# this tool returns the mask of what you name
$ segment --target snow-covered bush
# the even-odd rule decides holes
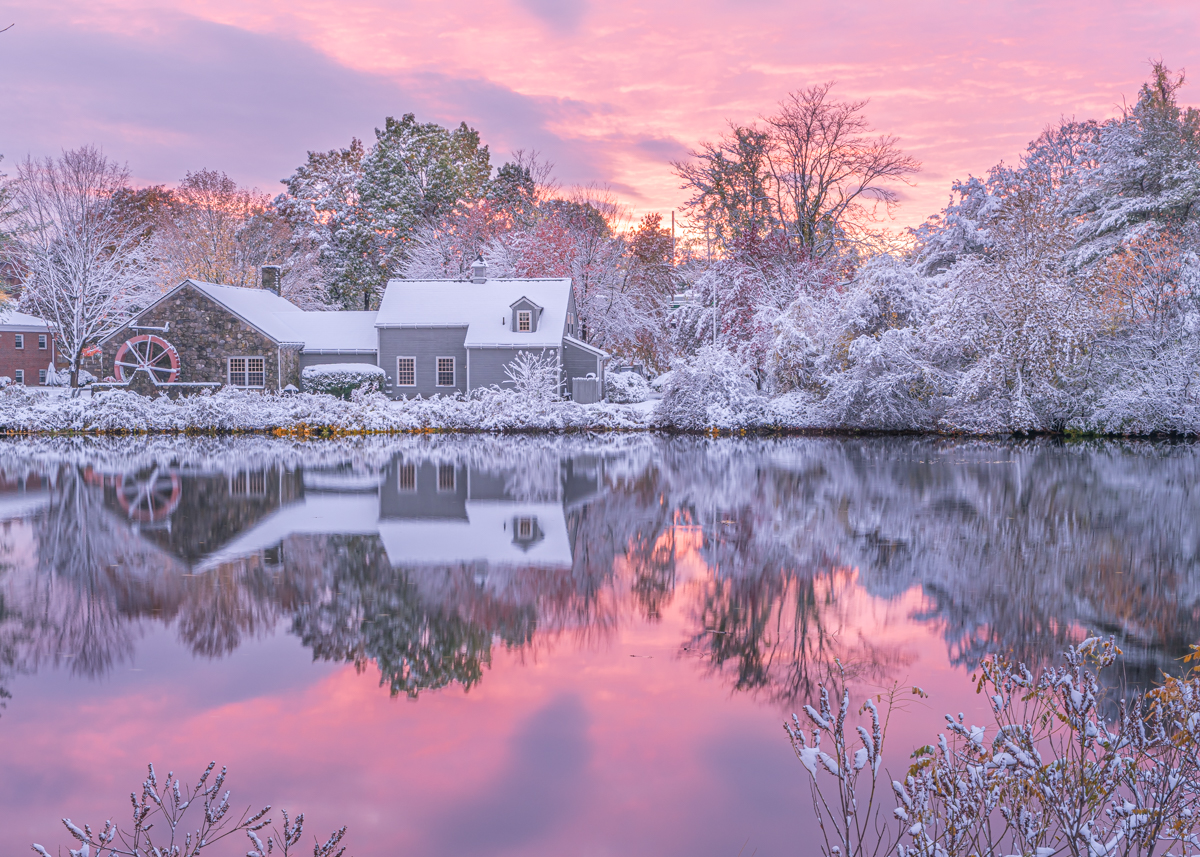
[[[655,409],[655,419],[662,427],[687,430],[748,428],[761,423],[766,413],[765,398],[758,393],[747,369],[729,351],[707,345],[691,358],[677,359],[672,367],[672,376],[664,390],[664,396]]]
[[[239,816],[230,814],[229,793],[224,787],[226,776],[225,767],[214,777],[215,762],[209,764],[194,786],[183,783],[171,773],[160,783],[153,765],[148,766],[148,777],[141,785],[140,793],[132,793],[132,827],[124,828],[109,820],[102,828],[80,827],[67,818],[62,820],[70,836],[80,844],[80,849],[69,851],[74,855],[89,855],[94,848],[95,857],[141,857],[152,854],[202,855],[203,849],[240,832],[247,833],[251,847],[247,857],[263,857],[276,851],[283,857],[296,853],[303,834],[304,814],[298,814],[293,821],[285,810],[282,814],[282,833],[268,816],[271,807],[267,806],[253,814],[247,810]],[[322,845],[318,840],[313,852],[315,857],[342,857],[346,848],[340,844],[347,831],[343,825]],[[42,857],[51,857],[41,844],[34,844],[31,849]],[[203,812],[187,814],[190,807]]]
[[[557,362],[550,354],[537,354],[527,351],[520,351],[516,357],[505,366],[505,374],[512,385],[511,389],[519,396],[530,401],[544,402],[559,398],[559,384],[560,374]]]
[[[383,369],[372,364],[360,363],[346,363],[344,364],[321,364],[305,367],[302,371],[302,385],[305,392],[324,393],[348,399],[354,391],[359,390],[366,392],[381,392],[386,384],[386,374]]]
[[[51,363],[47,371],[45,386],[68,386],[70,383],[70,371],[66,368],[57,371]],[[96,377],[91,373],[83,369],[79,369],[78,374],[78,385],[81,387],[87,386],[97,381]]]
[[[643,376],[635,372],[608,372],[605,377],[605,394],[608,401],[617,404],[628,404],[644,402],[650,397],[650,385]]]
[[[954,857],[976,854],[1117,854],[1190,853],[1200,826],[1200,676],[1194,671],[1182,678],[1166,677],[1161,686],[1118,706],[1107,705],[1099,673],[1114,667],[1119,651],[1114,642],[1090,638],[1065,652],[1064,663],[1035,674],[1023,664],[992,655],[979,665],[979,689],[991,708],[982,726],[947,713],[943,733],[911,754],[912,766],[887,788],[888,772],[883,763],[889,711],[880,712],[870,695],[855,713],[844,675],[830,687],[822,687],[817,707],[805,705],[806,725],[795,714],[788,730],[794,751],[810,777],[824,854],[939,855]],[[897,687],[880,698],[889,708],[905,704],[908,693]],[[925,691],[913,686],[911,694],[925,698]],[[890,792],[891,813],[881,805]],[[996,824],[1000,817],[1020,822]]]

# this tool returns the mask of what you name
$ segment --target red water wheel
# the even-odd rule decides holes
[[[131,380],[135,372],[141,369],[147,370],[158,383],[178,381],[180,362],[177,351],[170,343],[158,336],[144,334],[133,337],[122,344],[118,350],[114,361],[117,380],[124,382]]]

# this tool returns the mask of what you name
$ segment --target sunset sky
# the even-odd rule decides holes
[[[867,0],[698,0],[688,3],[569,0],[445,0],[418,2],[387,0],[2,0],[0,26],[15,24],[0,40],[0,150],[6,163],[91,142],[128,164],[137,183],[175,183],[188,170],[216,168],[274,195],[308,150],[345,146],[353,135],[368,139],[386,116],[414,112],[419,118],[447,124],[465,120],[480,131],[497,167],[514,148],[537,149],[553,162],[563,185],[605,183],[636,213],[675,209],[684,197],[668,165],[700,141],[718,136],[727,121],[751,122],[790,90],[832,79],[843,98],[871,98],[867,114],[877,131],[894,134],[925,166],[913,187],[905,188],[895,227],[918,223],[945,203],[950,181],[1017,157],[1030,139],[1059,116],[1106,118],[1135,96],[1152,57],[1200,73],[1200,5],[1193,0],[980,3],[921,0],[902,3]],[[1189,84],[1183,100],[1200,101]]]

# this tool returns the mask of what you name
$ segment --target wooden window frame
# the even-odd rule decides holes
[[[253,355],[233,355],[226,358],[227,364],[227,382],[229,386],[241,389],[265,389],[266,373],[265,357]],[[250,384],[252,374],[261,374],[261,381],[257,384]],[[234,361],[244,361],[244,368],[234,371]],[[257,370],[251,369],[251,361],[259,361],[261,368]],[[236,383],[234,379],[235,374],[241,377],[244,383]]]
[[[533,331],[533,314],[531,310],[519,310],[517,313],[517,332],[529,333]]]
[[[457,485],[457,470],[454,464],[444,463],[438,464],[437,475],[437,491],[440,493],[451,493],[456,491]],[[448,473],[449,479],[445,478]]]
[[[397,492],[407,494],[417,492],[418,482],[418,471],[415,463],[411,462],[405,462],[398,465],[397,480]],[[405,477],[411,477],[409,480]]]
[[[456,371],[456,357],[449,357],[440,356],[436,358],[435,369],[435,386],[439,388],[452,388],[456,387],[457,376]],[[449,371],[451,382],[447,384],[442,383],[443,371],[443,361],[449,361],[450,366]]]
[[[415,356],[398,356],[396,368],[396,386],[401,387],[413,387],[417,386],[416,364],[416,360]],[[412,361],[411,381],[406,382],[401,379],[401,361]]]

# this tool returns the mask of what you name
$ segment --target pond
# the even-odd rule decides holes
[[[1006,651],[1037,664],[1091,632],[1116,635],[1124,651],[1121,683],[1147,687],[1200,637],[1200,446],[1164,443],[991,442],[903,438],[700,439],[640,435],[611,437],[406,437],[303,444],[268,438],[21,441],[0,445],[0,825],[7,850],[68,844],[58,819],[123,821],[149,761],[193,779],[211,759],[229,766],[233,801],[305,811],[313,834],[347,824],[352,855],[736,855],[817,854],[806,776],[780,727],[840,667],[859,694],[918,683],[932,698],[908,702],[892,721],[888,763],[899,772],[911,748],[934,739],[945,711],[984,717],[970,671],[989,652]]]

